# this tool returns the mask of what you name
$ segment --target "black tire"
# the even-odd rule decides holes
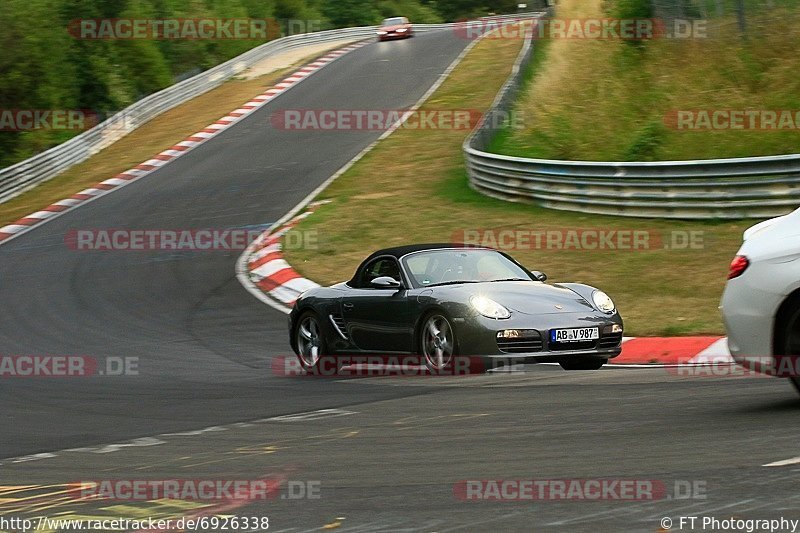
[[[793,375],[787,376],[790,381],[800,395],[800,375],[797,375],[798,365],[800,358],[800,295],[797,295],[781,309],[776,326],[777,337],[775,348],[775,361],[777,368],[783,371],[788,368]],[[780,361],[782,356],[788,357],[789,361]]]
[[[336,357],[328,353],[328,347],[326,342],[322,320],[314,311],[309,310],[302,313],[298,319],[293,334],[296,352],[300,365],[308,374],[321,376],[338,374],[341,367]]]
[[[558,362],[564,370],[597,370],[607,363],[608,359],[592,358],[581,357],[583,358],[576,358]]]

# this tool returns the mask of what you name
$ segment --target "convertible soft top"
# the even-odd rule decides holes
[[[407,254],[420,251],[429,250],[449,248],[463,248],[486,249],[492,249],[487,247],[460,243],[431,243],[427,244],[417,244],[407,245],[383,249],[375,252],[365,259],[364,263],[376,257],[386,255],[393,256],[398,259]]]

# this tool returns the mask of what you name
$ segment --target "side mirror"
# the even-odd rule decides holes
[[[537,280],[541,282],[545,282],[548,278],[546,274],[540,271],[531,271],[531,272]]]
[[[373,288],[386,289],[401,288],[401,283],[393,278],[389,276],[380,276],[374,279],[369,283]]]

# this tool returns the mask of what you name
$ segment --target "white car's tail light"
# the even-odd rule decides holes
[[[749,266],[750,263],[747,257],[739,255],[737,255],[731,262],[728,276],[728,280],[736,278],[742,275]]]

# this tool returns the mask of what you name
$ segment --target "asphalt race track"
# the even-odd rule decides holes
[[[284,132],[268,127],[269,115],[282,109],[394,109],[413,105],[468,43],[448,30],[404,41],[368,44],[334,62],[229,130],[145,178],[0,246],[0,354],[139,357],[139,376],[62,379],[7,379],[0,381],[0,512],[24,515],[63,512],[114,515],[115,509],[53,496],[45,489],[84,479],[253,478],[276,475],[319,484],[319,499],[282,498],[248,503],[229,514],[270,516],[270,531],[308,531],[326,527],[346,531],[660,531],[662,517],[684,515],[749,518],[798,518],[797,465],[761,466],[800,455],[795,422],[800,403],[787,381],[768,378],[686,378],[665,369],[606,369],[596,372],[565,372],[551,365],[471,377],[356,378],[335,380],[272,375],[271,359],[289,353],[285,316],[257,301],[240,286],[233,269],[239,252],[74,252],[64,242],[72,229],[174,229],[246,227],[274,222],[374,139],[381,132]],[[461,480],[537,479],[647,479],[667,489],[656,501],[461,501],[453,491]],[[5,487],[27,485],[44,500],[4,498]],[[278,417],[321,410],[308,416]],[[689,484],[700,489],[678,493]]]

